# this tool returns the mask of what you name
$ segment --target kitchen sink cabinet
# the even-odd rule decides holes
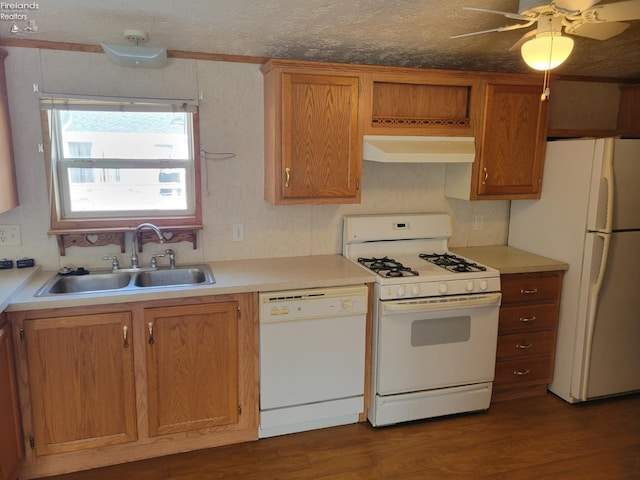
[[[263,66],[265,109],[265,199],[275,205],[294,204],[326,204],[359,203],[362,163],[362,148],[359,127],[359,93],[362,75],[356,70],[330,64],[311,64],[272,60]]]
[[[133,350],[130,337],[131,325],[131,312],[110,312],[96,315],[74,315],[29,320],[24,322],[21,332],[24,342],[28,367],[28,381],[32,410],[33,427],[27,438],[33,442],[36,456],[81,450],[134,441],[137,437],[136,425]]]
[[[492,401],[542,394],[546,391],[547,384],[552,380],[556,336],[562,287],[563,271],[508,274],[501,274],[502,302],[500,310],[495,377],[493,390]]]
[[[0,214],[18,206],[18,198],[11,128],[9,113],[8,96],[6,86],[6,80],[4,62],[7,55],[6,51],[0,50]]]
[[[548,101],[541,101],[541,87],[537,84],[533,85],[524,83],[504,83],[496,77],[488,80],[486,86],[484,112],[482,124],[476,135],[476,160],[472,165],[458,164],[447,165],[445,195],[451,197],[472,200],[503,200],[540,198],[542,176],[546,142]]]
[[[245,293],[106,305],[97,305],[10,313],[14,334],[20,344],[17,353],[20,397],[26,458],[21,478],[35,478],[192,450],[257,439],[258,420],[257,293]]]
[[[17,479],[24,455],[20,425],[20,420],[15,372],[10,326],[6,322],[5,313],[0,313],[0,480],[12,480]]]
[[[145,309],[145,323],[147,327],[146,351],[148,384],[149,435],[155,436],[237,423],[239,406],[238,393],[238,337],[237,302],[219,302],[205,305]]]

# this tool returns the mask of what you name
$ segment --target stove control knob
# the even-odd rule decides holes
[[[474,290],[474,285],[473,281],[469,280],[466,284],[466,290],[470,292]]]
[[[399,297],[404,297],[406,293],[405,287],[403,286],[398,286],[396,290],[396,295]]]
[[[414,285],[413,284],[411,292],[413,296],[418,296],[420,293],[420,285],[416,285],[418,284]]]
[[[439,293],[443,294],[447,293],[448,289],[448,285],[447,284],[443,282],[444,283],[440,283],[438,289]]]
[[[480,281],[480,288],[482,291],[486,291],[488,287],[488,283],[487,280],[484,279]]]
[[[341,304],[343,312],[344,311],[350,311],[353,307],[353,305],[352,300],[343,300]]]

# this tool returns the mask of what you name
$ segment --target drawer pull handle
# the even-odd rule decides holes
[[[526,295],[530,295],[538,293],[538,289],[536,288],[532,289],[521,289],[521,294]]]
[[[525,344],[519,344],[519,343],[515,345],[516,350],[517,349],[528,349],[532,348],[533,345],[531,343]]]
[[[531,316],[533,317],[520,317],[519,321],[525,323],[532,322],[536,320],[536,316]]]
[[[522,376],[530,374],[530,370],[528,369],[524,369],[526,370],[515,370],[513,373],[513,374],[518,376]]]
[[[285,169],[285,176],[286,174],[285,183],[285,187],[289,188],[290,186],[290,169],[291,168],[287,167]]]
[[[129,347],[128,334],[128,326],[126,325],[124,326],[123,327],[123,348],[127,348]]]
[[[484,176],[484,177],[482,181],[482,185],[486,185],[489,177],[488,171],[486,167],[483,168]]]

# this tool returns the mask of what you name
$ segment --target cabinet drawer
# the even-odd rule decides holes
[[[555,338],[554,331],[542,331],[531,333],[519,333],[508,335],[499,336],[497,346],[497,356],[498,360],[511,357],[520,357],[545,354],[548,355],[554,351],[554,346]]]
[[[545,274],[523,274],[501,275],[502,304],[530,302],[535,303],[541,302],[550,303],[559,301],[562,283],[562,272],[553,272]]]
[[[555,329],[558,317],[558,306],[553,304],[547,305],[532,304],[534,305],[529,305],[501,307],[499,314],[499,333],[518,331],[530,331],[548,329]]]
[[[496,368],[494,384],[497,386],[534,382],[541,382],[546,383],[551,380],[552,358],[551,354],[537,357],[526,357],[504,361],[500,361],[496,363]]]

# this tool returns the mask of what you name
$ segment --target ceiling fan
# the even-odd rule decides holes
[[[600,0],[520,0],[518,13],[514,13],[471,7],[463,7],[466,10],[503,15],[507,18],[525,22],[492,29],[452,36],[451,39],[493,32],[500,32],[526,28],[536,24],[536,28],[526,33],[510,50],[520,48],[526,63],[533,68],[547,71],[559,65],[568,58],[573,47],[573,40],[561,33],[578,36],[599,40],[606,40],[623,32],[630,24],[625,22],[640,19],[640,0],[626,0],[597,6]]]

